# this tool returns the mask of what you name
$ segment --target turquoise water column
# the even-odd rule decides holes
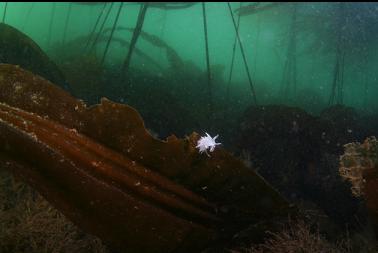
[[[5,23],[5,20],[7,8],[8,2],[5,2],[4,9],[3,18],[2,19],[2,23]]]

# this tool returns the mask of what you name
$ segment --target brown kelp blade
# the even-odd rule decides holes
[[[199,136],[196,132],[184,139],[179,139],[173,136],[164,141],[153,138],[146,130],[142,119],[136,110],[124,104],[119,104],[103,99],[100,104],[88,108],[85,104],[44,79],[13,65],[0,64],[0,102],[6,104],[3,108],[4,113],[12,114],[12,118],[4,118],[4,131],[13,132],[20,141],[12,145],[19,155],[15,156],[13,151],[12,158],[17,161],[29,154],[21,148],[27,143],[41,153],[21,162],[38,176],[47,167],[55,167],[53,171],[60,174],[52,181],[46,178],[36,185],[42,194],[70,182],[71,189],[60,188],[59,194],[77,195],[83,200],[91,193],[106,202],[106,206],[96,206],[92,209],[87,206],[80,206],[82,202],[71,198],[66,201],[59,200],[65,198],[46,197],[50,201],[58,200],[56,205],[68,214],[71,207],[76,208],[72,219],[92,233],[97,233],[109,222],[115,228],[107,230],[108,236],[101,234],[101,238],[105,238],[115,244],[120,243],[118,234],[123,226],[123,234],[129,234],[140,225],[140,235],[144,234],[141,225],[151,228],[150,223],[154,226],[162,226],[159,232],[173,237],[172,241],[155,242],[151,231],[146,231],[149,245],[140,245],[134,242],[135,249],[147,247],[166,248],[166,252],[176,249],[191,249],[189,241],[178,242],[190,233],[183,232],[175,237],[170,233],[172,226],[163,224],[169,219],[175,220],[178,231],[194,231],[199,245],[204,246],[206,241],[217,235],[216,230],[229,234],[259,222],[267,221],[286,216],[290,210],[287,201],[258,175],[219,146],[209,157],[199,153],[195,146]],[[56,134],[61,138],[46,136],[43,142],[33,141],[22,137],[25,132],[20,124],[15,130],[9,123],[20,117],[38,130],[42,136]],[[134,213],[126,213],[122,209],[137,203],[152,207],[144,216],[145,221],[137,220],[133,227],[126,224],[127,218],[133,217]],[[147,194],[136,193],[132,183],[139,184],[131,178],[138,178],[145,185],[152,185],[158,190]],[[102,191],[87,191],[78,177],[87,182],[86,175],[93,181],[93,187],[97,181]],[[149,215],[161,215],[168,215],[159,223]],[[74,163],[61,164],[56,161],[63,156]],[[83,173],[78,176],[65,174],[61,170],[76,171]],[[111,196],[118,194],[118,198],[132,196],[121,203]],[[100,221],[90,212],[101,213],[104,217]],[[134,165],[149,172],[141,175]],[[48,149],[50,153],[44,153],[43,147],[50,145],[54,148]],[[5,106],[17,108],[25,112],[21,114]],[[112,210],[108,218],[101,208]],[[125,221],[113,224],[108,219]],[[12,140],[6,134],[1,141]],[[39,114],[38,118],[29,118],[34,114]],[[95,164],[89,164],[90,160],[95,160]],[[21,175],[28,176],[23,169]],[[218,212],[214,215],[214,204]],[[76,129],[71,133],[66,129]],[[123,179],[113,180],[118,177]]]
[[[204,200],[182,187],[140,165],[136,162],[129,159],[97,143],[73,130],[39,116],[0,103],[0,142],[4,145],[1,153],[25,167],[16,166],[16,173],[28,181],[34,187],[40,190],[43,195],[71,219],[81,227],[97,235],[117,248],[127,250],[145,252],[168,252],[186,246],[184,251],[201,248],[209,242],[215,235],[215,227],[219,220],[215,216],[215,208]],[[195,243],[191,241],[192,237],[197,239]]]
[[[174,136],[169,137],[166,141],[154,139],[147,131],[139,114],[129,106],[114,103],[104,98],[100,104],[87,109],[84,118],[82,132],[107,146],[177,182],[218,205],[220,210],[226,211],[218,214],[227,216],[226,220],[233,224],[241,223],[245,226],[258,220],[271,218],[287,214],[289,206],[282,196],[277,192],[258,175],[222,148],[218,148],[212,153],[210,158],[203,154],[199,154],[198,149],[195,148],[199,135],[195,133],[185,139],[179,139]]]
[[[66,81],[62,73],[53,61],[51,61],[47,55],[43,51],[32,39],[15,28],[4,23],[0,23],[0,34],[1,38],[0,43],[0,59],[2,63],[6,63],[18,65],[36,74],[40,75],[63,88],[69,91],[69,85]]]

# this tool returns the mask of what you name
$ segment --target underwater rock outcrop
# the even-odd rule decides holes
[[[308,164],[318,155],[313,153],[313,146],[309,144],[311,137],[309,129],[313,124],[316,119],[299,108],[276,105],[267,105],[269,106],[250,107],[244,114],[240,122],[238,144],[240,150],[244,150],[250,153],[254,159],[254,167],[259,168],[259,173],[281,191],[288,195],[292,192],[298,192],[298,190],[292,190],[297,188],[299,182],[303,180],[301,173],[308,168]]]
[[[345,152],[340,158],[340,164],[339,171],[341,176],[352,184],[351,190],[354,195],[358,197],[363,197],[366,201],[367,206],[374,223],[377,235],[378,237],[378,141],[374,136],[366,139],[363,143],[358,143],[354,142],[345,145]]]
[[[304,169],[294,169],[299,167],[308,168],[314,163],[317,163],[322,155],[327,153],[337,155],[341,154],[343,145],[356,139],[363,139],[369,134],[359,122],[357,115],[352,108],[342,106],[338,105],[330,107],[322,111],[319,117],[307,113],[303,110],[299,108],[280,105],[265,105],[267,106],[250,107],[244,114],[240,121],[240,128],[238,141],[240,150],[246,150],[252,154],[255,160],[255,166],[258,167],[276,169],[275,171],[267,171],[261,170],[261,174],[281,190],[279,184],[287,185],[284,179],[290,174],[290,181],[300,176],[297,174]],[[275,155],[273,160],[271,156],[272,151]],[[294,181],[290,185],[295,186]]]
[[[245,158],[251,157],[249,162],[271,184],[292,201],[296,201],[305,199],[314,203],[326,213],[333,221],[342,226],[346,223],[351,223],[359,209],[360,201],[350,194],[349,185],[340,178],[338,171],[338,159],[342,151],[342,147],[349,140],[361,138],[364,133],[360,128],[353,116],[355,114],[350,109],[339,106],[325,110],[321,117],[311,115],[299,108],[280,105],[265,105],[267,106],[250,107],[240,120],[239,135],[237,142],[239,150],[244,153]],[[337,206],[346,207],[341,209]]]
[[[103,99],[100,104],[89,108],[83,103],[44,79],[14,65],[0,64],[0,147],[1,163],[38,190],[44,197],[84,230],[98,236],[114,248],[134,252],[190,252],[197,251],[222,238],[229,238],[235,233],[250,226],[258,233],[264,233],[267,228],[260,225],[284,217],[291,211],[289,204],[257,174],[221,148],[214,151],[211,158],[200,154],[195,146],[199,136],[194,133],[185,139],[179,139],[173,136],[164,141],[153,138],[144,127],[142,119],[134,108]]]
[[[61,72],[54,62],[52,62],[39,46],[30,38],[15,28],[4,23],[0,23],[0,63],[6,63],[19,65],[23,68],[33,72],[58,85],[66,90],[69,90],[69,86]]]
[[[316,128],[320,130],[317,131],[322,131],[321,146],[324,149],[339,155],[343,152],[342,147],[346,144],[355,140],[362,140],[370,135],[370,134],[360,122],[360,118],[356,112],[353,108],[340,105],[335,105],[327,108],[322,111],[319,118]]]

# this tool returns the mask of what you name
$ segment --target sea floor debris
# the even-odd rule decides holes
[[[53,252],[70,253],[111,253],[104,244],[97,238],[83,232],[67,219],[57,210],[50,205],[46,200],[33,189],[25,184],[16,179],[9,173],[0,168],[0,252],[4,253],[8,252],[49,253]]]

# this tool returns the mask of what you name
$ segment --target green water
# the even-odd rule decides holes
[[[378,17],[375,3],[343,4],[347,14],[339,15],[337,3],[297,3],[297,20],[295,36],[296,52],[294,57],[296,61],[296,89],[283,96],[283,74],[290,38],[290,30],[292,26],[293,4],[281,4],[271,8],[248,15],[241,16],[239,31],[259,104],[278,103],[294,104],[307,108],[312,107],[306,104],[313,96],[312,103],[321,108],[328,106],[332,90],[332,86],[334,75],[338,30],[345,36],[343,82],[342,92],[343,96],[342,103],[355,108],[372,112],[377,111],[377,72],[375,71],[377,59],[377,23]],[[68,42],[80,36],[87,36],[92,30],[97,18],[103,7],[103,3],[93,4],[59,3],[21,3],[8,3],[5,23],[15,27],[28,35],[47,52],[51,52],[50,48],[64,40]],[[174,49],[184,61],[191,61],[201,70],[206,71],[206,59],[202,7],[200,2],[188,8],[169,10],[150,7],[147,12],[142,30],[150,34],[156,35]],[[210,65],[214,67],[214,78],[224,82],[212,83],[214,92],[225,93],[230,67],[233,46],[235,39],[235,29],[226,3],[206,3]],[[232,77],[231,90],[238,91],[240,98],[246,100],[251,99],[250,88],[240,50],[237,44],[235,59],[234,72]],[[136,3],[124,3],[117,26],[135,27],[140,6]],[[163,51],[140,38],[136,46],[157,61],[162,67],[166,67],[168,63]],[[127,53],[128,49],[116,43],[111,43],[106,59],[106,64],[121,65]],[[115,2],[104,28],[111,28],[120,4]],[[130,41],[132,33],[125,31],[116,31],[114,36]],[[72,7],[67,26],[67,36],[63,39],[68,10]],[[309,49],[314,46],[325,45],[330,48],[326,50]],[[98,46],[97,52],[101,57],[105,42]],[[235,10],[239,7],[239,3],[232,3],[231,7]],[[132,64],[138,62],[137,56],[133,56]],[[261,6],[270,4],[261,2]],[[246,6],[253,3],[242,3]]]
[[[298,209],[308,228],[289,229],[298,232],[291,244],[284,229],[276,248],[312,246],[311,239],[321,244],[327,241],[336,242],[340,250],[303,251],[310,252],[378,252],[374,251],[354,251],[349,248],[377,247],[376,237],[369,223],[378,228],[377,222],[368,220],[369,214],[376,214],[374,195],[375,174],[370,172],[370,159],[377,154],[369,150],[377,140],[371,137],[361,147],[358,143],[370,136],[378,136],[378,53],[378,3],[269,3],[261,2],[135,3],[123,2],[103,3],[1,2],[0,7],[0,103],[0,165],[16,171],[55,203],[85,231],[97,236],[111,247],[124,247],[154,249],[157,244],[161,252],[194,252],[179,249],[214,247],[213,252],[225,252],[217,249],[243,248],[267,238],[267,231],[274,231],[281,215],[288,217],[287,204]],[[24,233],[43,238],[37,250],[24,252],[41,252],[42,248],[55,247],[50,241],[66,244],[60,235],[43,228],[44,234],[53,234],[53,239],[46,240],[39,221],[44,220],[43,209],[31,225],[28,219],[32,209],[27,198],[27,204],[17,207],[28,214],[18,213],[0,202],[0,252],[19,252],[8,248],[4,235],[18,249],[18,237]],[[6,197],[13,191],[24,190],[6,178],[0,187],[10,185],[0,196],[13,205],[19,197]],[[192,230],[192,225],[219,233],[213,246],[210,236]],[[348,251],[342,249],[338,242],[340,238],[348,242]],[[356,189],[366,191],[362,197],[351,195]],[[104,96],[112,101],[94,107]],[[17,216],[24,218],[19,223],[6,221]],[[77,244],[85,246],[79,233]],[[87,103],[80,105],[70,95]],[[189,223],[173,232],[177,224],[185,224]],[[2,63],[18,65],[26,71]],[[319,240],[321,233],[328,240]],[[160,231],[169,231],[161,237]],[[70,235],[63,230],[64,238]],[[39,79],[36,74],[49,81]]]

